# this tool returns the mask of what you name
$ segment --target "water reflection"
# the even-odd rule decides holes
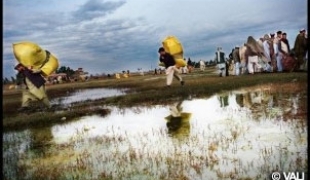
[[[181,102],[175,104],[169,107],[170,113],[170,115],[164,118],[168,121],[167,122],[166,124],[168,131],[172,138],[173,137],[180,140],[189,136],[190,134],[190,121],[191,113],[185,112],[183,112],[182,104],[182,100]]]
[[[80,89],[71,93],[68,92],[67,96],[63,97],[56,98],[51,100],[51,103],[54,104],[60,104],[65,105],[76,102],[88,100],[94,100],[107,97],[116,96],[125,95],[128,89],[120,89],[100,88],[94,88],[92,89]]]
[[[225,95],[222,94],[218,96],[218,98],[220,102],[220,107],[224,107],[228,106],[229,102],[228,104],[228,94],[223,94]]]
[[[3,156],[4,177],[12,177],[10,179],[22,179],[20,177],[24,177],[24,179],[28,179],[26,177],[27,174],[23,174],[23,163],[20,163],[24,160],[41,157],[45,157],[50,150],[53,145],[52,141],[53,137],[52,132],[50,127],[42,128],[30,129],[20,132],[15,132],[5,133],[3,137],[3,145],[6,145],[3,148],[4,155]],[[33,178],[28,178],[31,179]]]
[[[244,103],[242,102],[244,101],[243,98],[244,100],[243,94],[236,94],[236,101],[240,107],[244,107]]]
[[[33,128],[29,130],[29,135],[31,140],[29,146],[29,150],[34,152],[35,154],[44,156],[47,151],[48,153],[48,151],[52,145],[53,136],[52,131],[50,127],[46,127],[48,128]]]
[[[7,179],[18,179],[18,170],[22,170],[24,176],[35,179],[44,173],[44,178],[74,179],[75,176],[84,179],[203,179],[264,179],[272,172],[278,169],[282,171],[306,171],[307,163],[307,96],[306,92],[287,94],[272,91],[267,89],[259,89],[241,90],[218,94],[206,99],[185,100],[171,106],[134,107],[120,109],[116,107],[110,107],[111,113],[105,117],[95,115],[83,117],[78,121],[60,125],[55,125],[50,129],[40,130],[29,130],[19,133],[5,133],[3,151],[5,172],[3,173]]]
[[[29,147],[30,138],[29,134],[29,130],[24,130],[26,131],[18,132],[11,132],[3,134],[3,142],[2,146],[3,158],[2,163],[3,161],[3,175],[4,179],[20,179],[17,177],[20,177],[18,163],[20,160],[21,154],[23,154]]]
[[[232,109],[242,111],[248,111],[252,119],[258,120],[266,118],[273,118],[285,120],[294,119],[293,115],[294,116],[306,116],[306,101],[302,101],[308,96],[305,92],[303,93],[299,92],[297,93],[281,94],[283,93],[272,92],[268,87],[263,89],[251,89],[251,91],[234,91],[220,94],[217,96],[220,106],[223,110],[228,109]]]

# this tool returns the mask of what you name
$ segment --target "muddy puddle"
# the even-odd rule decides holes
[[[108,107],[112,111],[106,118],[94,115],[82,117],[77,121],[42,129],[30,129],[20,132],[8,132],[3,135],[3,175],[9,179],[17,179],[21,177],[28,179],[40,178],[53,179],[171,179],[265,179],[275,172],[306,172],[308,159],[307,152],[307,92],[286,94],[273,92],[267,89],[251,89],[234,91],[218,94],[206,99],[187,99],[168,106],[136,107],[120,109],[116,107]]]

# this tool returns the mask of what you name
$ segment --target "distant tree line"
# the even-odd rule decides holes
[[[68,76],[66,77],[71,77],[75,75],[75,71],[69,67],[63,66],[60,67],[60,68],[56,70],[57,75],[59,73],[64,73]]]

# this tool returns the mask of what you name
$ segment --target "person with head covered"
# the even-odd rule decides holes
[[[47,96],[45,88],[45,79],[42,77],[45,76],[46,77],[52,73],[57,69],[59,65],[58,63],[58,59],[54,56],[48,51],[43,49],[35,43],[26,41],[24,42],[13,43],[13,52],[15,57],[19,63],[15,66],[15,70],[17,70],[19,79],[18,82],[23,82],[24,86],[22,96],[22,107],[18,110],[23,111],[31,109],[29,106],[31,101],[42,101],[44,105],[48,108],[52,107],[51,106],[50,102]]]
[[[31,101],[42,101],[45,106],[49,108],[51,107],[51,105],[46,93],[45,86],[45,79],[41,76],[40,71],[41,70],[32,70],[26,67],[21,64],[17,64],[14,69],[18,71],[18,73],[17,77],[19,77],[18,82],[23,82],[22,87],[22,103],[21,108],[18,109],[18,111],[27,111],[31,109],[29,106]]]
[[[258,64],[258,58],[264,56],[264,52],[263,47],[261,47],[257,41],[251,36],[249,36],[247,40],[247,41],[246,45],[245,43],[246,49],[244,53],[245,60],[247,63],[247,67],[249,75],[250,74],[254,74],[255,70],[262,68],[261,65]]]
[[[266,62],[267,61],[264,66],[264,72],[272,72],[271,60],[272,56],[271,58],[271,53],[270,49],[273,48],[273,45],[268,34],[266,34],[264,35],[263,46],[264,54],[266,58]]]

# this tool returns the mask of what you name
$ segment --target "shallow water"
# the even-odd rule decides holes
[[[119,89],[101,88],[95,88],[91,89],[83,89],[77,90],[73,92],[69,93],[64,97],[55,98],[51,100],[51,103],[54,104],[58,104],[67,105],[71,103],[89,100],[94,100],[102,98],[110,97],[115,96],[125,95],[127,89]]]
[[[264,179],[275,171],[284,171],[289,172],[296,171],[305,172],[307,168],[307,119],[306,115],[307,93],[286,94],[272,93],[267,87],[265,89],[252,89],[233,91],[215,95],[207,99],[188,99],[180,102],[183,113],[190,113],[189,117],[166,119],[172,113],[170,109],[176,105],[166,106],[136,107],[121,109],[114,107],[109,107],[112,111],[107,117],[101,117],[97,115],[82,117],[77,121],[44,129],[30,129],[20,132],[10,132],[4,134],[3,158],[4,176],[9,179],[20,176],[26,179],[54,177],[69,179],[79,178],[86,179],[103,179],[109,177],[116,179],[183,179],[239,179],[243,178]]]

